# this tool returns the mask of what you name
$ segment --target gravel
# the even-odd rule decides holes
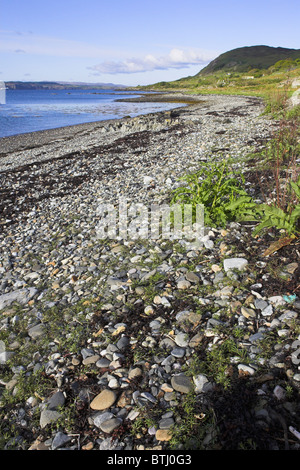
[[[229,156],[235,158],[237,168],[242,170],[244,156],[262,147],[278,124],[262,116],[263,105],[258,98],[210,95],[197,97],[199,102],[171,111],[103,123],[96,123],[0,140],[1,215],[0,224],[0,383],[2,447],[6,449],[134,450],[207,449],[237,449],[251,447],[257,449],[299,449],[299,367],[298,352],[300,337],[298,328],[300,303],[297,297],[290,302],[286,288],[272,290],[268,259],[264,258],[261,242],[251,236],[252,227],[234,223],[223,229],[205,228],[205,238],[194,248],[180,240],[113,238],[99,239],[97,228],[100,204],[118,204],[120,197],[126,198],[128,206],[137,202],[147,205],[169,202],[171,190],[181,184],[177,179],[211,159]],[[295,279],[298,264],[286,256],[278,259],[283,273],[293,261],[295,265],[289,279]],[[186,404],[193,397],[192,411]]]

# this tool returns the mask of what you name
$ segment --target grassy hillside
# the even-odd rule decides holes
[[[249,47],[244,47],[235,49],[222,54],[214,60],[203,69],[196,75],[206,75],[220,71],[239,72],[247,72],[252,69],[267,69],[279,61],[300,59],[300,50],[284,48],[278,47],[278,48],[266,46],[253,46]]]
[[[263,98],[266,102],[273,110],[280,109],[282,105],[295,91],[295,80],[300,81],[300,63],[296,61],[289,62],[281,61],[265,70],[253,69],[245,73],[239,72],[225,72],[221,71],[203,76],[199,75],[184,78],[170,82],[162,82],[146,87],[140,87],[144,90],[182,92],[194,94],[223,94],[236,95],[257,96]]]

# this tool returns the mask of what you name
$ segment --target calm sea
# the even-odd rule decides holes
[[[172,109],[183,105],[164,103],[136,103],[116,102],[118,98],[135,97],[142,95],[133,92],[114,90],[77,90],[6,90],[5,104],[0,104],[0,138],[13,135],[85,123],[113,119],[117,119],[127,116],[133,117],[139,115]]]

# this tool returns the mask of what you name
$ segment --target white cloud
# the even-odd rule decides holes
[[[187,68],[193,65],[203,64],[214,59],[218,54],[212,51],[206,51],[195,49],[183,50],[185,49],[174,48],[167,55],[159,57],[149,54],[141,58],[133,58],[120,61],[105,61],[87,68],[93,71],[97,74],[114,74],[123,73],[128,74],[158,70],[177,69]]]

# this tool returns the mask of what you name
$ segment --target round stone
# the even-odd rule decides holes
[[[142,373],[143,373],[141,368],[137,367],[134,368],[129,371],[128,377],[129,379],[133,379],[142,375]]]
[[[88,365],[96,363],[100,358],[100,356],[98,355],[92,355],[87,357],[82,361],[83,365]]]
[[[177,288],[182,290],[187,289],[191,286],[191,283],[187,280],[182,280],[177,283]]]
[[[115,392],[111,390],[105,389],[99,394],[94,398],[90,405],[91,408],[95,410],[103,410],[108,408],[112,406],[116,400],[117,397]]]
[[[146,306],[144,310],[144,312],[146,315],[150,315],[154,313],[154,310],[152,306]]]

